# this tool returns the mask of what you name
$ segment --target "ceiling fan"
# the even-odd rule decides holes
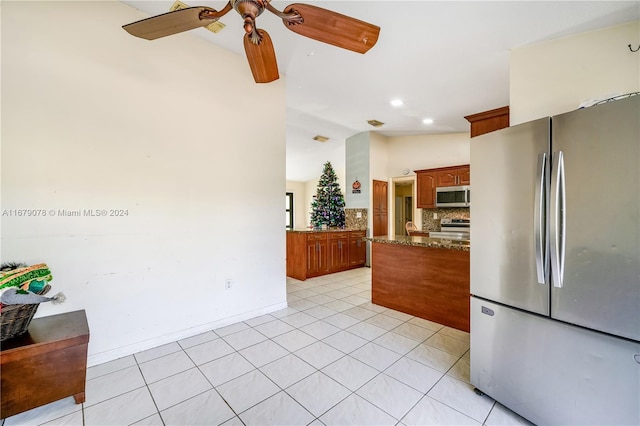
[[[264,10],[268,10],[282,19],[285,26],[292,31],[304,36],[345,49],[364,54],[377,43],[380,28],[372,24],[322,8],[306,4],[291,4],[282,11],[277,10],[270,4],[270,0],[230,0],[221,11],[217,11],[209,7],[190,7],[173,11],[122,26],[129,34],[148,40],[152,40],[212,24],[233,9],[237,11],[244,20],[244,47],[253,76],[256,83],[267,83],[279,79],[276,57],[270,35],[264,30],[256,27],[256,19]]]

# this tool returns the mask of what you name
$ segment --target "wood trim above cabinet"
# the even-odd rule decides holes
[[[498,108],[470,115],[463,117],[471,123],[470,136],[473,137],[504,128],[509,127],[510,123],[509,106]]]

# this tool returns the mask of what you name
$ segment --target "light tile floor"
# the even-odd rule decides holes
[[[367,267],[303,281],[287,279],[288,308],[89,368],[87,373],[86,402],[78,406],[69,398],[5,419],[2,426],[25,425],[216,425],[494,425],[524,424],[528,422],[489,398],[475,394],[469,382],[469,334],[371,303],[371,271]]]

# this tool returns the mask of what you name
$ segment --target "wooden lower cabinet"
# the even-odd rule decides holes
[[[346,269],[349,267],[349,236],[347,232],[342,233],[332,233],[328,235],[329,247],[329,271],[336,271]]]
[[[287,231],[287,247],[286,272],[289,277],[301,280],[364,266],[366,261],[366,242],[362,240],[366,235],[366,231],[329,231],[307,232]]]
[[[322,275],[327,273],[329,269],[328,266],[328,260],[327,249],[328,247],[326,238],[314,235],[309,235],[307,239],[306,248],[306,275],[310,277]]]
[[[363,239],[366,235],[366,231],[351,231],[349,238],[349,265],[352,267],[360,267],[365,265],[366,261],[366,250],[367,244]]]

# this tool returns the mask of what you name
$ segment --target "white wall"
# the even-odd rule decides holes
[[[470,163],[470,133],[461,133],[387,137],[387,150],[388,154],[387,165],[388,173],[394,182],[410,180],[414,181],[413,192],[414,209],[413,214],[415,225],[420,229],[422,228],[422,209],[416,208],[417,190],[414,170],[427,169],[466,164]],[[396,223],[395,210],[390,208],[390,223]],[[390,191],[393,197],[395,191]],[[403,174],[408,170],[407,175]]]
[[[349,187],[357,180],[361,183],[360,193],[355,193],[348,191],[345,196],[346,208],[370,208],[370,194],[371,190],[370,173],[370,139],[369,132],[360,132],[346,139],[345,144],[345,151],[346,177]]]
[[[625,24],[512,50],[510,57],[510,121],[512,125],[555,114],[567,112],[576,109],[583,101],[591,99],[603,99],[618,94],[640,91],[640,53],[630,51],[627,45],[638,46],[640,30],[640,20]]]
[[[43,304],[37,314],[43,316],[85,308],[90,326],[89,365],[102,362],[286,306],[283,195],[285,191],[285,80],[265,85],[255,85],[245,59],[186,33],[151,42],[134,38],[121,29],[121,25],[146,17],[120,2],[2,2],[2,209],[40,209],[53,213],[43,217],[2,217],[2,261],[47,262],[54,274],[53,292],[64,291],[68,300],[62,305]],[[60,217],[61,209],[124,209],[127,217]],[[249,127],[244,115],[248,98],[257,111]],[[224,291],[225,278],[233,279],[233,289]]]
[[[385,181],[389,182],[388,165],[388,161],[389,151],[386,137],[378,133],[373,132],[369,132],[369,168],[370,180],[369,184],[371,185],[373,180]],[[393,206],[392,189],[389,184],[387,193],[388,197],[387,203],[388,207],[388,231],[392,233],[393,227]],[[369,227],[373,231],[373,191],[371,190],[369,194],[369,213],[368,217]]]
[[[408,169],[410,175],[415,175],[414,170],[418,170],[466,164],[470,162],[470,135],[468,131],[463,133],[388,137],[388,170],[391,177],[403,176],[403,170]]]

